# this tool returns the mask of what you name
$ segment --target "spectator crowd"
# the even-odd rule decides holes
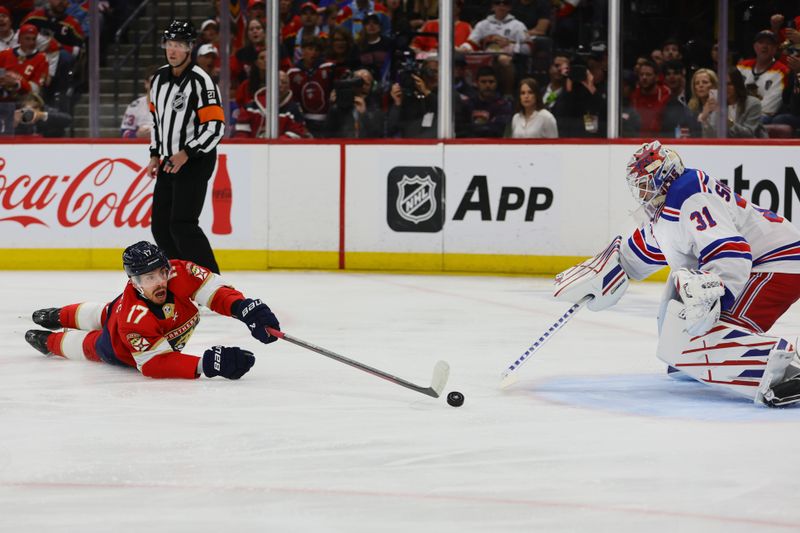
[[[87,37],[89,30],[89,1],[96,1],[98,6],[101,49],[99,53],[104,57],[113,32],[137,4],[137,0],[4,0],[0,5],[0,120],[0,134],[26,136],[60,137],[65,135],[72,122],[72,110],[86,82]]]
[[[280,132],[283,136],[366,138],[395,137],[435,138],[438,131],[438,2],[422,0],[280,0]],[[607,8],[603,0],[454,0],[453,111],[456,137],[514,137],[518,138],[605,137],[607,121],[607,52],[603,31],[580,31],[581,24],[594,24]],[[637,55],[624,49],[619,125],[622,137],[717,137],[718,88],[715,47],[704,57],[686,55],[693,44],[667,34],[658,45]],[[728,137],[794,136],[800,126],[800,83],[800,18],[773,12],[770,17],[752,18],[768,27],[752,29],[752,49],[734,50],[726,82]],[[232,58],[232,76],[238,81],[235,135],[248,137],[264,136],[264,62],[260,59],[267,5],[261,0],[250,0],[243,15],[241,47]]]
[[[438,132],[439,0],[275,0],[279,6],[279,135],[296,138],[371,138],[394,137],[435,138]],[[604,137],[606,133],[608,59],[605,38],[606,0],[452,0],[454,17],[453,112],[456,137],[514,137],[519,138]],[[728,74],[724,89],[717,78],[717,47],[710,29],[705,50],[698,54],[697,28],[670,23],[645,39],[626,36],[625,28],[647,29],[645,10],[653,11],[653,21],[669,15],[714,24],[712,12],[688,0],[643,3],[623,2],[623,46],[619,130],[624,137],[718,137],[719,90],[726,90],[728,137],[797,137],[800,133],[800,5],[772,0],[735,8],[734,19],[748,21],[747,26],[735,28],[738,41],[729,43]],[[0,4],[0,113],[18,134],[63,136],[70,125],[72,109],[85,77],[89,0],[6,0]],[[231,0],[230,97],[232,104],[229,134],[238,137],[266,136],[267,8],[266,0]],[[195,5],[206,13],[193,54],[197,64],[218,81],[221,67],[219,2]],[[101,57],[114,31],[141,0],[98,0],[101,16]],[[124,137],[148,137],[151,125],[145,95],[131,103],[122,118],[121,133]]]

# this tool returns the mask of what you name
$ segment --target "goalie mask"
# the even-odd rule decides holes
[[[667,191],[672,182],[684,172],[684,165],[676,152],[664,146],[657,140],[650,143],[645,143],[635,152],[627,164],[626,173],[626,179],[629,187],[635,199],[643,206],[645,211],[650,214],[662,204]]]

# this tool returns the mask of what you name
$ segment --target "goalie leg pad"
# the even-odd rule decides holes
[[[675,299],[668,303],[660,335],[657,354],[658,358],[696,380],[718,388],[725,389],[759,402],[772,385],[783,380],[787,367],[794,356],[795,344],[785,339],[761,335],[718,322],[705,335],[693,336],[686,332],[684,306]]]
[[[605,309],[615,304],[622,296],[626,290],[629,283],[629,279],[620,262],[619,255],[621,237],[617,236],[606,249],[594,257],[558,274],[555,279],[554,296],[557,300],[577,303],[587,296],[592,296],[587,305],[590,310],[597,311]]]

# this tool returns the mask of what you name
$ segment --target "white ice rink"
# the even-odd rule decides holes
[[[463,408],[413,392],[284,342],[262,346],[234,319],[205,314],[185,352],[199,354],[214,343],[248,347],[258,354],[256,366],[241,380],[160,381],[104,364],[42,357],[23,341],[32,310],[82,301],[108,301],[121,290],[125,275],[111,272],[0,272],[0,531],[147,532],[482,532],[531,531],[702,532],[800,531],[800,408],[773,410],[715,392],[701,384],[669,379],[655,356],[655,316],[660,284],[634,284],[616,308],[598,314],[584,309],[520,371],[522,380],[507,391],[498,390],[499,373],[567,308],[550,298],[550,280],[524,277],[438,276],[273,271],[266,273],[229,272],[225,277],[249,296],[263,298],[276,312],[286,332],[417,383],[428,384],[435,361],[445,359],[452,367],[446,391],[459,390],[467,396]],[[800,333],[800,314],[795,306],[773,330],[786,335]]]

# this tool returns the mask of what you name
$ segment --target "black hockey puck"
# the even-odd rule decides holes
[[[457,391],[453,391],[448,393],[447,398],[447,403],[451,406],[456,407],[460,407],[464,402],[464,395]]]

